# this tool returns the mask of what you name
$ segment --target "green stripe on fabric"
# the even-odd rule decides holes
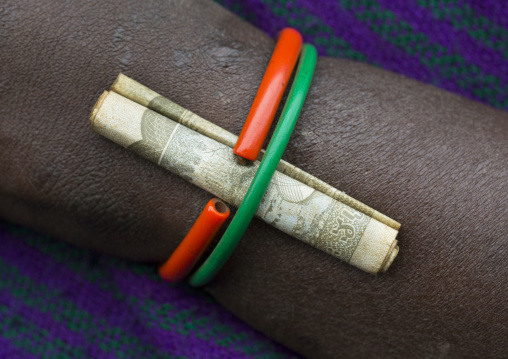
[[[325,50],[326,55],[336,57],[344,57],[355,60],[366,62],[366,55],[353,49],[347,41],[335,35],[333,29],[322,22],[319,17],[308,14],[307,10],[301,8],[293,1],[287,1],[280,3],[275,3],[271,1],[261,0],[269,7],[272,14],[286,21],[287,25],[292,27],[299,28],[302,22],[310,22],[316,25],[301,30],[303,35],[312,37],[314,44]],[[237,3],[230,4],[230,1],[218,0],[214,0],[218,3],[228,8],[247,21],[251,23],[256,23],[258,18],[250,11],[245,10],[241,4]]]
[[[23,236],[23,241],[74,273],[113,295],[117,299],[126,300],[144,313],[151,313],[157,310],[158,316],[153,316],[154,320],[149,323],[152,327],[161,328],[168,331],[175,331],[182,335],[190,335],[189,327],[202,331],[195,333],[198,338],[213,342],[220,346],[229,347],[233,345],[235,350],[261,358],[272,359],[280,358],[280,353],[256,353],[265,349],[273,350],[271,342],[257,341],[255,347],[250,343],[241,343],[249,338],[249,334],[238,332],[229,326],[213,324],[218,320],[213,316],[205,316],[197,317],[193,311],[181,310],[168,303],[161,304],[152,300],[129,296],[119,291],[117,287],[109,285],[104,279],[104,268],[99,266],[95,268],[87,266],[85,271],[82,264],[88,264],[82,259],[87,256],[93,257],[92,252],[87,252],[64,243],[42,237],[25,228],[15,228],[10,232],[15,235]],[[129,264],[125,261],[113,257],[108,258],[108,262],[117,269],[134,272],[138,275],[146,277],[147,280],[160,282],[155,266]],[[186,286],[180,287],[189,294],[196,295],[196,290]],[[215,303],[213,299],[203,293],[202,298]],[[173,317],[167,314],[173,311],[177,312]],[[108,325],[106,320],[101,324],[104,328]],[[182,322],[187,323],[182,327]]]
[[[214,0],[214,1],[235,14],[235,15],[239,16],[248,22],[252,24],[257,23],[258,19],[255,13],[251,11],[245,9],[244,5],[243,7],[243,2],[234,1],[220,0]]]
[[[10,308],[0,306],[0,316],[1,320],[0,327],[0,336],[8,340],[14,346],[36,356],[45,357],[49,357],[59,359],[85,358],[86,354],[78,348],[74,347],[55,337],[44,328],[39,326],[34,323],[30,323],[25,320],[21,321]],[[48,349],[47,342],[52,342],[51,348]],[[13,324],[14,321],[19,321],[19,325]],[[15,326],[15,330],[11,330],[11,326]]]
[[[323,23],[322,19],[316,16],[309,14],[307,9],[299,6],[292,0],[279,3],[267,0],[262,0],[263,3],[268,6],[274,15],[284,19],[288,25],[296,28],[300,28],[302,23],[308,24],[312,22],[313,26],[302,29],[302,35],[312,37],[313,43],[321,48],[325,49],[326,55],[334,57],[345,57],[350,59],[364,62],[367,61],[365,54],[354,50],[348,42],[344,39],[335,35],[333,28]]]
[[[465,31],[474,39],[486,46],[500,52],[506,58],[508,58],[508,30],[496,24],[484,16],[478,16],[473,8],[456,0],[417,0],[420,6],[431,11],[435,20],[448,21],[457,29]]]
[[[89,338],[97,339],[102,350],[106,352],[111,352],[117,357],[121,358],[127,355],[136,357],[151,358],[159,358],[167,353],[159,352],[149,357],[143,349],[143,344],[138,338],[131,336],[120,328],[112,326],[107,320],[94,318],[91,314],[77,307],[72,301],[66,300],[58,290],[52,290],[24,275],[16,268],[10,265],[0,258],[0,269],[4,277],[0,282],[0,290],[5,290],[25,305],[42,313],[49,314],[55,321],[67,326],[69,330]],[[50,335],[51,340],[55,341],[59,348],[76,352],[80,350]],[[26,333],[36,333],[44,329],[36,330],[35,323],[29,323],[25,318],[22,325],[28,328]],[[47,300],[52,297],[57,299],[54,303]],[[14,338],[1,335],[15,342]],[[72,357],[86,357],[86,355],[77,355]],[[118,340],[111,340],[111,338],[118,338]],[[41,338],[45,337],[43,332]],[[88,325],[83,325],[86,321]]]
[[[450,53],[447,48],[431,41],[425,34],[417,31],[409,24],[402,20],[398,20],[396,15],[392,11],[383,10],[375,0],[361,0],[357,1],[339,0],[342,7],[353,12],[358,20],[366,24],[386,41],[404,50],[419,59],[421,63],[439,73],[439,77],[451,80],[461,87],[467,90],[483,101],[487,101],[496,107],[508,107],[508,97],[500,101],[493,95],[508,92],[508,87],[502,84],[500,79],[490,74],[485,74],[479,67],[469,64],[463,57],[456,53]]]

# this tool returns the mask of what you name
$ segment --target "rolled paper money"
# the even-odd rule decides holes
[[[197,132],[116,93],[106,91],[99,99],[90,116],[90,124],[93,131],[129,149],[178,175],[236,207],[240,205],[259,165],[258,160],[251,166],[240,166],[235,160],[230,147]],[[257,211],[256,216],[278,229],[302,241],[372,274],[387,271],[399,251],[396,238],[398,232],[391,227],[334,199],[327,195],[297,180],[277,171],[274,176]]]
[[[136,81],[120,73],[114,83],[111,87],[111,91],[116,92],[127,98],[182,124],[227,146],[233,148],[238,140],[237,136],[191,112]],[[366,205],[295,166],[281,159],[277,170],[293,178],[367,215],[372,217],[398,231],[401,225],[396,221]],[[258,161],[262,158],[264,151],[262,151]]]

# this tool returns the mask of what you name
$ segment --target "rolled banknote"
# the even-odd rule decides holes
[[[90,116],[90,124],[93,131],[123,146],[180,176],[234,206],[240,205],[259,165],[258,160],[251,166],[241,166],[235,160],[230,147],[197,132],[116,93],[106,91],[99,99]],[[372,274],[387,271],[398,252],[397,239],[398,231],[365,214],[360,212],[297,180],[277,171],[274,176],[255,215],[280,230],[302,241]]]
[[[186,109],[175,103],[136,81],[120,73],[111,88],[111,90],[165,116],[230,147],[233,148],[237,141],[238,137],[224,129]],[[281,160],[278,166],[278,171],[283,173],[345,204],[397,230],[401,227],[400,223],[379,212],[317,178],[289,163]],[[260,161],[265,151],[262,151],[259,159]]]

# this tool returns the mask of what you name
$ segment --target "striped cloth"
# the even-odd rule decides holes
[[[79,249],[12,224],[0,221],[0,358],[297,358],[294,354],[256,332],[227,312],[200,290],[195,290],[183,285],[170,286],[160,281],[153,266],[140,265]],[[367,62],[443,88],[502,109],[508,109],[508,6],[504,0],[293,0],[288,1],[252,0],[241,1],[219,0],[221,4],[272,35],[285,25],[299,28],[306,41],[316,44],[320,54],[347,58]]]
[[[321,55],[347,58],[372,64],[442,88],[502,109],[508,109],[508,2],[501,0],[290,0],[286,1],[254,0],[237,1],[233,0],[218,1],[255,25],[274,35],[281,27],[290,26],[301,30],[305,40],[316,45]]]
[[[0,326],[0,358],[159,358],[297,358],[293,354],[259,334],[224,310],[202,291],[183,284],[171,286],[159,279],[155,266],[141,265],[76,248],[70,245],[38,234],[28,229],[3,222],[0,222]]]

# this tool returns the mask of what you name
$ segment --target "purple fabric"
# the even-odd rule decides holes
[[[431,41],[441,45],[448,49],[449,54],[456,52],[464,55],[467,61],[477,66],[484,71],[498,77],[504,82],[508,83],[508,60],[499,52],[484,46],[480,52],[478,48],[482,44],[469,36],[466,31],[457,29],[446,21],[433,21],[432,13],[428,10],[417,6],[419,1],[413,0],[378,0],[379,4],[385,8],[393,12],[417,29],[425,34]]]
[[[465,1],[460,1],[458,2],[471,7],[474,11],[476,16],[483,16],[494,23],[504,28],[508,28],[508,2],[501,0],[469,0]]]

